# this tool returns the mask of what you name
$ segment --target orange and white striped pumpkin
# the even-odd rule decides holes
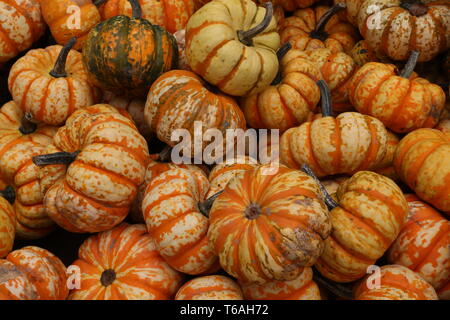
[[[16,222],[15,214],[13,206],[8,202],[8,200],[1,195],[0,198],[0,258],[4,257],[12,250],[15,236]]]
[[[374,171],[378,173],[388,177],[396,182],[399,181],[399,178],[395,171],[393,165],[393,161],[397,146],[400,141],[399,137],[391,131],[387,130],[387,145],[386,143],[387,148],[386,153],[383,159],[378,166],[378,168]]]
[[[0,259],[0,272],[1,276],[0,287],[0,300],[65,300],[68,294],[66,271],[64,264],[55,255],[44,249],[33,246],[28,246],[11,252],[5,259]]]
[[[175,300],[243,300],[243,295],[240,286],[233,280],[225,276],[217,275],[213,275],[209,276],[199,277],[189,281],[180,288],[175,297]]]
[[[85,240],[79,249],[78,258],[72,265],[79,267],[81,273],[80,288],[72,290],[69,296],[70,300],[167,300],[172,298],[182,283],[182,275],[170,267],[157,252],[153,239],[146,231],[145,225],[138,224],[132,225],[123,223],[110,230],[99,233]]]

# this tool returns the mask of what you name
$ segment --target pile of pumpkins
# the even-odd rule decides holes
[[[446,0],[271,0],[0,0],[0,68],[8,81],[0,90],[11,99],[0,108],[0,299],[157,299],[316,300],[320,299],[391,300],[450,300],[450,112],[448,83],[450,75],[450,3]],[[174,164],[166,154],[178,143],[170,138],[176,129],[185,129],[193,136],[195,121],[201,121],[203,129],[217,129],[224,134],[229,129],[279,129],[280,138],[264,148],[278,147],[277,161],[263,161],[243,154],[220,164]],[[59,227],[71,233],[88,233],[71,268],[79,271],[78,285],[70,286],[67,267],[58,257],[40,246],[12,247],[25,239],[28,244],[48,236]],[[48,46],[35,47],[45,32]],[[438,72],[417,72],[434,64]]]

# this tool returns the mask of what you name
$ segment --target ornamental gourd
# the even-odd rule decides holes
[[[44,249],[33,246],[28,246],[11,252],[5,259],[0,259],[0,272],[1,276],[0,287],[0,300],[65,300],[68,294],[66,271],[64,264],[55,255]]]
[[[254,283],[250,284],[243,284],[242,289],[245,299],[250,300],[321,300],[321,296],[318,285],[313,280],[313,273],[312,268],[306,266],[296,279],[288,281],[271,281],[261,284]]]
[[[124,15],[115,16],[96,25],[89,33],[83,47],[83,62],[89,75],[90,81],[103,90],[117,92],[135,97],[144,97],[153,82],[159,75],[177,66],[178,52],[175,38],[163,28],[152,24],[141,16],[141,8],[137,0],[129,0],[133,8],[132,18]]]
[[[395,65],[374,62],[366,64],[356,72],[350,83],[348,91],[351,103],[360,112],[377,118],[388,128],[397,133],[407,133],[419,128],[428,127],[434,127],[439,121],[445,102],[445,92],[437,85],[433,84],[422,78],[418,77],[413,71],[420,53],[413,51],[403,71],[398,74]]]
[[[321,73],[307,55],[300,53],[296,50],[289,50],[291,46],[287,44],[280,49],[277,54],[280,61],[280,71],[274,82],[259,93],[242,98],[240,104],[248,124],[250,126],[257,129],[279,129],[281,133],[292,127],[296,126],[304,122],[310,114],[316,111],[316,107],[320,99],[320,90],[315,82],[323,78]]]
[[[336,194],[337,202],[330,205],[330,212],[332,228],[331,235],[325,241],[325,247],[323,253],[315,265],[317,269],[323,276],[336,282],[350,282],[362,278],[367,272],[369,266],[374,264],[388,249],[397,237],[407,218],[408,207],[407,202],[400,188],[390,179],[373,172],[365,171],[360,171],[340,185]]]
[[[12,250],[15,236],[15,228],[16,221],[14,209],[12,205],[14,201],[14,192],[13,188],[9,186],[7,188],[0,190],[0,258],[3,258]]]
[[[210,83],[216,86],[225,93],[236,96],[244,96],[260,92],[274,80],[278,70],[278,63],[276,52],[280,46],[280,40],[277,30],[277,24],[273,15],[273,6],[271,2],[265,3],[266,9],[259,7],[251,0],[215,0],[208,3],[193,14],[186,27],[186,55],[191,69]]]
[[[74,50],[80,50],[89,32],[96,24],[100,22],[100,14],[95,3],[97,1],[87,0],[39,0],[42,12],[42,16],[49,27],[53,37],[59,45],[65,45],[72,37],[76,37],[77,41],[74,46]]]
[[[175,33],[177,31],[185,28],[188,20],[195,10],[195,5],[194,0],[139,0],[139,3],[142,9],[142,18],[148,20],[150,23],[161,26],[171,33]],[[106,0],[98,7],[103,21],[115,16],[121,15],[132,16],[132,7],[128,0]]]
[[[13,58],[23,51],[31,47],[31,45],[41,37],[45,30],[45,23],[42,17],[39,0],[0,0],[0,64]]]
[[[432,286],[416,273],[405,267],[398,265],[386,265],[381,267],[380,273],[379,286],[370,286],[371,281],[367,279],[370,275],[363,279],[355,290],[355,300],[439,300],[436,293]]]
[[[318,81],[322,94],[322,117],[288,130],[282,136],[280,142],[280,158],[281,162],[291,168],[298,169],[304,164],[308,164],[319,177],[337,174],[350,174],[358,171],[375,169],[383,159],[386,152],[387,132],[382,123],[377,119],[354,112],[343,113],[335,118],[331,116],[331,96],[326,83],[322,81]]]
[[[281,34],[280,33],[282,44],[289,41],[294,49],[303,50],[311,50],[321,48],[329,48],[333,53],[340,52],[349,52],[354,46],[358,36],[357,30],[353,26],[348,23],[341,21],[335,14],[339,11],[345,8],[345,4],[338,4],[330,8],[326,6],[318,6],[314,8],[307,8],[296,11],[293,16],[286,18],[282,27]]]
[[[175,269],[181,272],[193,275],[206,273],[212,270],[217,271],[217,257],[212,245],[208,240],[207,234],[209,226],[208,218],[200,211],[209,187],[208,179],[204,173],[180,168],[176,168],[164,172],[154,178],[147,186],[142,204],[142,209],[148,230],[154,239],[158,251],[168,264]]]
[[[304,173],[280,165],[276,173],[266,174],[270,168],[268,164],[256,168],[238,173],[230,180],[223,192],[214,201],[209,215],[210,227],[208,233],[210,242],[219,256],[221,266],[228,273],[244,284],[255,282],[260,284],[272,280],[283,281],[294,280],[303,272],[303,268],[314,264],[323,251],[323,243],[331,231],[328,211],[322,200],[318,186],[313,179]]]
[[[391,247],[388,253],[388,259],[389,263],[402,265],[416,272],[435,288],[437,292],[450,282],[450,222],[442,216],[434,208],[419,200],[413,193],[406,196],[409,207],[409,212],[407,222],[403,227],[398,237]]]
[[[240,286],[233,280],[227,277],[219,275],[213,275],[209,276],[199,277],[189,281],[180,288],[175,297],[175,300],[243,300],[243,295]]]
[[[450,139],[445,134],[438,130],[425,128],[416,130],[410,133],[403,138],[398,145],[394,158],[394,167],[396,172],[402,181],[406,183],[415,193],[420,198],[431,204],[436,208],[447,214],[450,214],[450,192],[448,192],[450,177]]]
[[[45,205],[49,216],[61,227],[71,232],[98,232],[110,229],[121,222],[126,216],[137,193],[138,187],[143,182],[145,170],[149,157],[147,144],[125,112],[108,105],[94,105],[77,111],[68,118],[66,125],[60,128],[54,138],[54,144],[61,152],[33,157],[33,162],[40,166],[59,164],[66,164],[67,168],[65,176],[48,189],[45,195]]]
[[[33,122],[42,122],[52,125],[62,125],[75,110],[97,103],[100,98],[100,91],[88,82],[88,76],[81,60],[81,53],[71,49],[76,39],[72,38],[64,47],[58,45],[50,46],[44,49],[37,49],[31,50],[17,61],[11,68],[8,79],[8,86],[14,101],[23,111],[31,116]]]
[[[92,236],[85,240],[78,250],[78,259],[72,264],[80,268],[80,288],[70,291],[69,300],[165,300],[172,299],[177,290],[181,285],[183,276],[168,265],[157,252],[153,239],[146,231],[145,226],[141,224],[130,225],[123,223],[114,228]]]

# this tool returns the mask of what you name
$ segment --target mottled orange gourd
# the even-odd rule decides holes
[[[180,288],[176,295],[175,300],[243,300],[243,295],[241,289],[237,283],[228,277],[217,275],[212,275],[196,278],[189,281]]]
[[[171,300],[182,283],[183,276],[168,265],[157,252],[153,239],[146,231],[145,225],[138,224],[132,225],[123,223],[110,230],[99,233],[85,240],[79,249],[78,258],[72,265],[79,267],[81,272],[80,288],[70,291],[69,299],[75,300]]]

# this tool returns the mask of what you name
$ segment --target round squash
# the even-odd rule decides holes
[[[145,97],[153,81],[164,72],[176,67],[178,59],[178,52],[175,38],[163,28],[152,24],[145,19],[141,18],[141,9],[137,0],[129,0],[133,7],[133,14],[131,18],[124,15],[115,16],[96,25],[89,33],[83,47],[83,62],[89,75],[90,81],[102,89],[136,97]]]
[[[180,288],[175,297],[175,300],[243,300],[242,290],[236,282],[227,277],[218,275],[212,275],[196,278],[189,281]]]
[[[416,194],[420,198],[431,204],[436,208],[450,215],[450,194],[449,190],[450,172],[450,140],[445,134],[438,130],[425,128],[413,131],[403,138],[398,145],[394,157],[394,167],[396,172],[402,181],[406,183]]]
[[[73,37],[70,42],[63,47],[59,45],[50,46],[44,49],[37,49],[31,50],[17,61],[11,68],[8,79],[8,86],[14,101],[26,113],[30,115],[33,122],[42,122],[52,125],[62,125],[75,110],[94,104],[99,101],[101,94],[98,89],[91,85],[88,81],[88,76],[81,60],[81,53],[70,49],[75,41]]]
[[[303,172],[280,166],[276,174],[266,174],[270,165],[264,165],[251,170],[240,172],[234,176],[214,202],[209,215],[210,225],[208,236],[218,255],[223,269],[242,283],[262,283],[274,280],[280,281],[293,280],[303,272],[303,267],[313,265],[323,251],[323,244],[331,230],[328,212],[322,200],[319,188],[313,179]]]
[[[406,196],[408,202],[409,208],[408,220],[402,229],[398,237],[390,249],[388,257],[389,263],[402,265],[416,272],[421,276],[438,291],[450,282],[450,222],[443,217],[435,210],[430,206],[418,199],[415,195],[410,194]]]
[[[68,295],[68,290],[66,282],[66,269],[63,263],[55,255],[44,249],[33,246],[28,246],[21,249],[13,251],[4,259],[0,259],[0,272],[1,276],[0,287],[0,300],[65,300]]]
[[[143,181],[146,166],[149,160],[148,148],[145,140],[139,133],[133,122],[113,107],[108,105],[95,105],[77,111],[67,120],[66,125],[60,128],[54,138],[54,144],[61,152],[33,157],[33,162],[40,166],[59,164],[67,164],[67,170],[65,176],[49,188],[45,195],[45,205],[49,216],[61,227],[71,232],[98,232],[110,229],[121,222],[126,216],[137,193],[138,187]]]
[[[225,93],[236,96],[244,96],[260,92],[274,80],[278,70],[278,63],[276,52],[280,46],[280,39],[277,30],[277,24],[273,15],[273,7],[271,2],[265,3],[266,9],[259,7],[251,0],[216,0],[206,4],[191,16],[186,28],[186,55],[191,69],[210,83],[216,86]]]
[[[438,300],[437,294],[431,285],[428,283],[416,273],[405,267],[398,265],[386,265],[381,267],[380,287],[374,286],[369,289],[367,279],[362,280],[355,291],[355,299],[358,300]]]
[[[332,231],[330,237],[326,238],[324,252],[318,260],[315,266],[323,276],[336,282],[350,282],[362,278],[366,273],[369,266],[374,264],[387,250],[397,237],[407,218],[408,207],[407,202],[400,188],[390,179],[373,172],[365,171],[360,171],[339,186],[336,196],[338,203],[330,208]]]
[[[8,187],[0,191],[0,258],[3,258],[12,250],[15,236],[16,222],[15,213],[12,204],[14,201],[14,191],[12,187]]]
[[[31,45],[43,35],[45,28],[45,23],[41,15],[40,0],[0,0],[0,64],[13,58],[23,51],[31,47]]]

